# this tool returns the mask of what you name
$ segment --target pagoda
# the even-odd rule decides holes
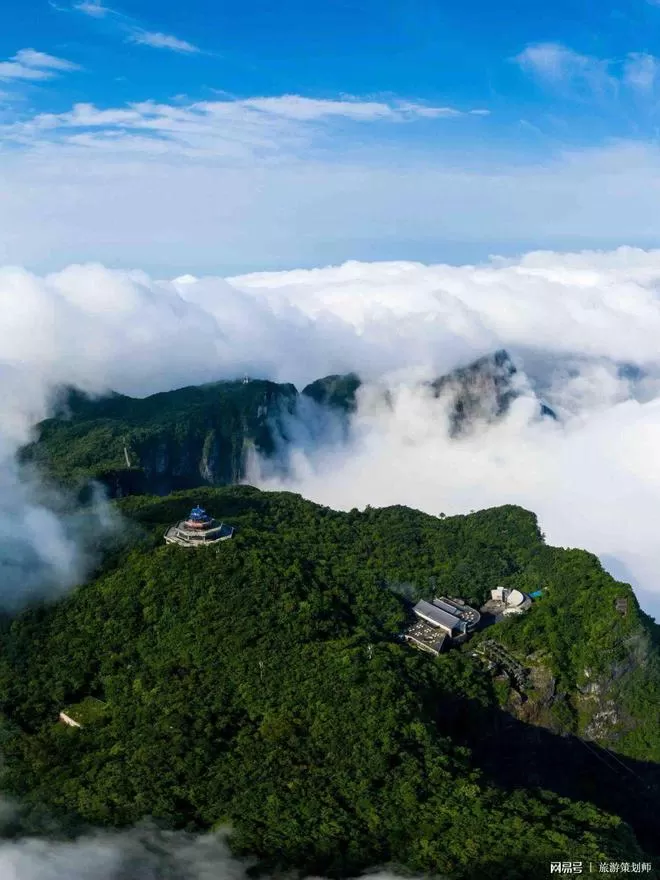
[[[171,544],[178,544],[182,546],[206,546],[231,538],[234,533],[234,528],[214,519],[204,509],[197,505],[191,511],[187,519],[169,527],[164,536],[166,543]]]

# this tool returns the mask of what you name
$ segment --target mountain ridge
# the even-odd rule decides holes
[[[357,373],[333,374],[306,385],[301,392],[289,383],[280,384],[260,379],[229,380],[181,388],[140,399],[114,393],[94,399],[75,389],[62,389],[56,399],[53,416],[37,425],[35,441],[23,448],[20,460],[36,465],[50,477],[71,487],[93,480],[101,482],[113,498],[136,493],[164,494],[198,485],[224,485],[242,482],[248,476],[250,457],[253,452],[285,471],[286,465],[277,461],[277,453],[289,447],[294,420],[303,418],[304,401],[317,408],[310,416],[323,424],[314,436],[318,443],[336,442],[336,432],[324,430],[323,425],[341,426],[340,435],[346,436],[362,384]],[[520,392],[517,369],[507,352],[502,349],[424,385],[435,399],[444,395],[449,401],[449,433],[455,439],[465,434],[477,422],[491,422],[503,417]],[[539,417],[554,417],[554,413],[539,400]],[[383,405],[389,405],[388,392],[382,390]]]

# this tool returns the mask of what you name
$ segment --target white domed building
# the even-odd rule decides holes
[[[491,599],[495,602],[501,603],[504,607],[502,612],[505,616],[524,613],[531,607],[532,601],[530,597],[516,589],[510,589],[499,587],[491,591]]]

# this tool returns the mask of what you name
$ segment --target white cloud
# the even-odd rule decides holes
[[[62,71],[70,71],[80,69],[79,65],[63,59],[30,48],[21,50],[15,55],[14,60],[26,66],[39,69],[46,69]]]
[[[71,841],[56,841],[27,838],[1,842],[0,847],[0,872],[5,880],[58,880],[65,875],[70,880],[116,880],[120,877],[147,878],[159,877],[164,880],[244,880],[247,876],[247,864],[231,856],[223,835],[195,835],[178,832],[159,831],[147,825],[121,832],[99,832]]]
[[[28,80],[39,80],[51,78],[54,75],[49,70],[41,70],[33,68],[11,61],[0,62],[0,79],[5,80],[19,79]]]
[[[585,90],[602,98],[618,96],[620,85],[648,96],[652,93],[656,82],[660,62],[655,56],[642,52],[632,52],[620,59],[605,59],[579,53],[561,44],[548,42],[528,45],[521,53],[514,58],[521,68],[549,86],[564,90]]]
[[[200,49],[191,43],[171,35],[158,32],[135,30],[131,35],[130,40],[135,43],[149,46],[155,48],[166,49],[187,54],[199,53]]]
[[[532,348],[567,356],[578,352],[591,357],[660,365],[657,342],[660,331],[660,252],[621,247],[615,251],[574,253],[534,252],[514,260],[497,259],[479,266],[429,265],[402,261],[374,263],[349,262],[337,267],[272,273],[255,273],[228,279],[234,287],[266,298],[271,305],[284,301],[295,305],[311,318],[319,321],[332,314],[357,331],[363,351],[348,351],[344,360],[345,368],[359,360],[358,369],[374,378],[386,371],[425,363],[435,372],[450,369],[458,360],[501,347]],[[389,353],[390,332],[396,328],[397,347]],[[383,350],[368,343],[379,339]]]
[[[574,70],[582,70],[590,66],[592,60],[587,56],[581,55],[560,44],[554,43],[529,44],[515,59],[521,67],[550,80],[561,80]]]
[[[586,86],[591,90],[603,93],[615,87],[616,79],[610,74],[610,61],[593,56],[581,54],[559,43],[546,42],[528,45],[514,60],[524,69],[547,83],[557,86],[568,84]]]
[[[69,61],[29,48],[20,50],[8,61],[0,62],[0,80],[42,80],[51,78],[58,72],[80,70],[79,65]]]
[[[122,526],[118,515],[99,491],[92,503],[81,506],[75,500],[59,493],[44,490],[37,475],[18,469],[11,455],[12,450],[4,436],[0,436],[0,608],[13,610],[30,598],[59,595],[84,580],[97,561],[99,541],[118,533]]]
[[[133,880],[238,880],[248,880],[252,861],[232,856],[223,833],[192,834],[181,831],[163,831],[145,823],[127,830],[90,833],[75,840],[55,841],[42,838],[21,838],[0,842],[0,873],[4,880],[75,880],[118,880],[129,877]],[[379,871],[364,875],[374,880],[400,880],[390,871]]]

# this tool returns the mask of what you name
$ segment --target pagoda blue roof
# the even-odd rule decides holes
[[[202,508],[197,506],[192,508],[189,516],[185,522],[185,526],[189,528],[209,528],[214,522],[213,518]]]
[[[170,527],[165,534],[165,542],[170,543],[175,543],[187,546],[202,546],[231,538],[234,532],[234,528],[216,520],[199,506],[192,508],[188,518]]]
[[[194,520],[202,520],[202,521],[210,519],[210,517],[205,510],[199,506],[193,507],[189,516],[189,519]]]

